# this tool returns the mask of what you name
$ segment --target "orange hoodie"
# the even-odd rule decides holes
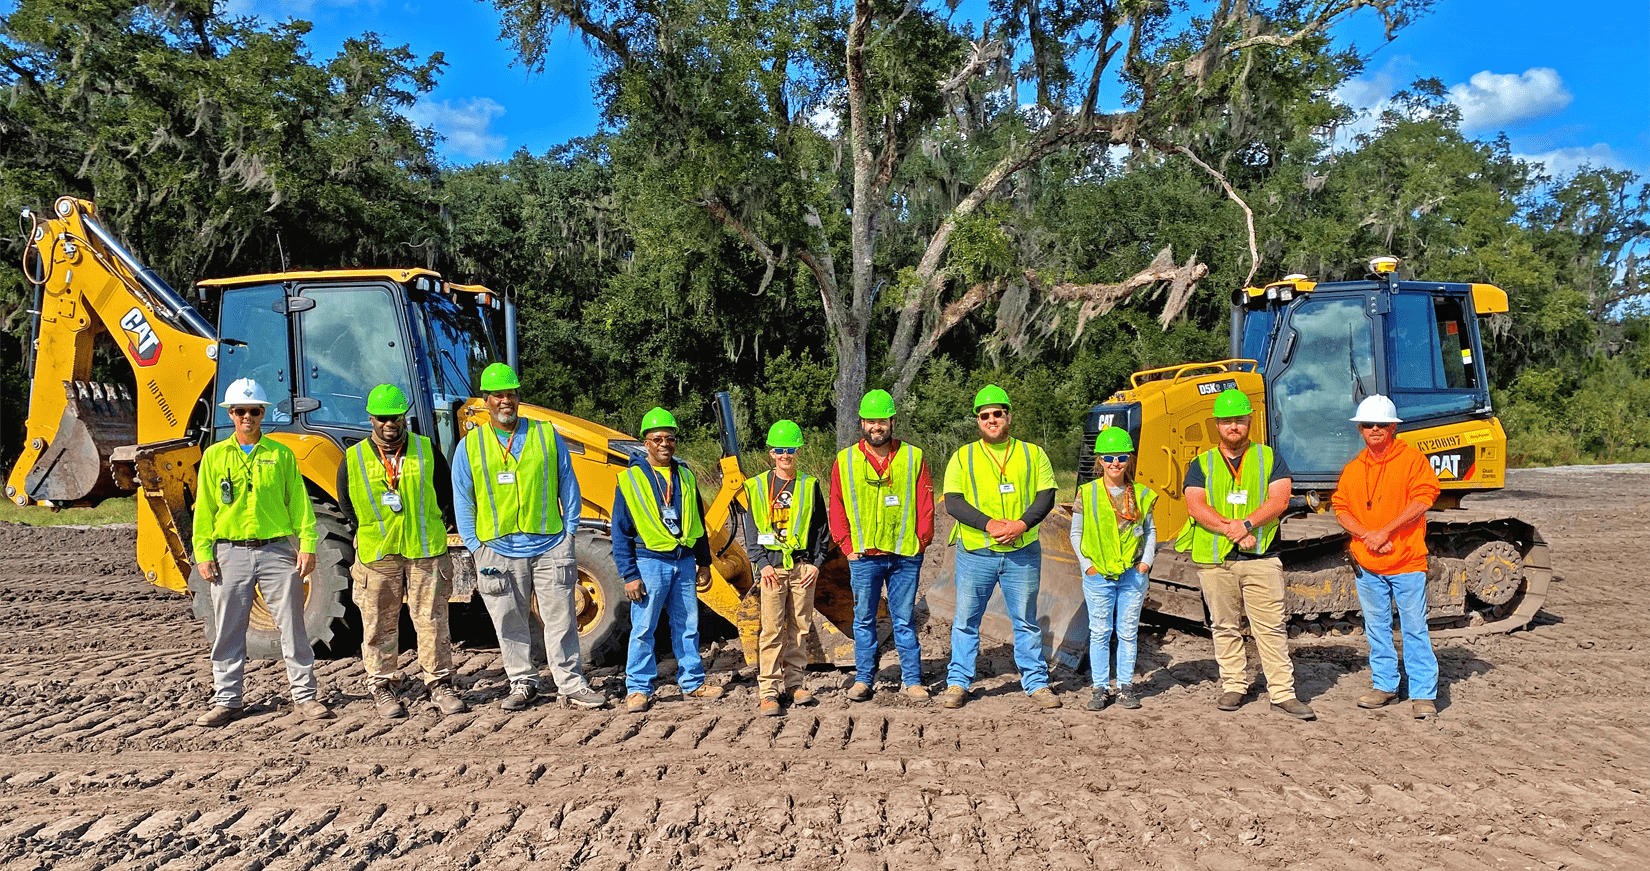
[[[1427,458],[1409,444],[1398,439],[1382,459],[1376,461],[1365,448],[1344,468],[1332,500],[1336,514],[1348,514],[1369,530],[1382,528],[1401,514],[1412,502],[1421,501],[1431,506],[1441,492],[1436,476]],[[1372,553],[1359,538],[1353,537],[1349,548],[1355,560],[1368,571],[1384,575],[1427,570],[1424,516],[1395,530],[1390,538],[1393,550],[1384,554]]]

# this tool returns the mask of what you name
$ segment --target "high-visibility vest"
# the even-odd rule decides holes
[[[662,515],[662,507],[645,468],[638,466],[631,466],[618,476],[619,489],[633,519],[644,548],[651,551],[668,553],[679,547],[691,547],[706,533],[699,510],[697,485],[693,473],[683,464],[674,464],[674,472],[677,477],[676,490],[680,495],[682,517],[679,522],[680,535],[673,535],[666,525]]]
[[[401,508],[397,511],[384,504],[384,496],[391,491],[384,463],[370,439],[364,439],[347,450],[345,455],[350,501],[357,520],[356,551],[360,562],[369,563],[389,555],[416,558],[437,556],[447,551],[447,532],[436,497],[434,455],[430,438],[408,433],[403,451],[397,485],[393,490],[398,496]]]
[[[1103,576],[1114,578],[1140,562],[1141,552],[1145,537],[1144,522],[1150,517],[1157,497],[1153,491],[1137,481],[1131,487],[1141,517],[1121,528],[1104,479],[1096,479],[1078,489],[1077,500],[1085,514],[1081,540],[1081,552]]]
[[[746,480],[744,488],[751,512],[753,523],[759,535],[772,536],[774,543],[761,545],[768,550],[782,554],[784,569],[794,568],[794,554],[806,549],[814,511],[816,479],[799,472],[793,486],[790,522],[782,536],[775,531],[769,513],[773,493],[782,488],[771,471]]]
[[[1271,448],[1252,443],[1239,464],[1240,480],[1234,482],[1228,463],[1216,447],[1199,455],[1196,460],[1204,469],[1206,502],[1217,514],[1229,519],[1241,519],[1260,507],[1265,502],[1267,486],[1276,458]],[[1207,565],[1219,565],[1236,546],[1225,535],[1206,530],[1189,516],[1176,538],[1175,549],[1181,552],[1190,552],[1195,563]],[[1257,554],[1265,552],[1275,539],[1279,528],[1279,520],[1275,518],[1251,530],[1256,538],[1256,547],[1242,552]]]
[[[966,478],[965,500],[988,517],[1003,520],[1018,520],[1030,506],[1035,497],[1034,486],[1042,448],[1021,440],[1016,440],[1008,447],[1008,455],[1003,468],[1012,467],[1017,456],[1021,460],[1019,472],[1008,483],[1014,484],[1013,493],[1002,493],[998,488],[1003,481],[995,461],[989,458],[990,449],[978,441],[965,445],[952,460],[962,463]],[[963,547],[972,550],[988,549],[1003,552],[1020,549],[1038,540],[1040,525],[1031,527],[1010,545],[998,545],[985,531],[955,522],[950,535],[950,542],[961,541]]]
[[[874,550],[905,556],[916,556],[921,549],[917,531],[917,485],[923,462],[923,451],[903,442],[892,458],[885,476],[878,473],[856,443],[838,453],[836,462],[837,480],[842,491],[839,495],[847,517],[851,547],[856,554]]]
[[[489,425],[478,426],[465,437],[466,452],[475,492],[477,537],[483,542],[520,532],[545,535],[559,534],[564,527],[559,500],[559,474],[554,431],[548,423],[524,419],[523,448],[519,459],[508,454],[496,436],[497,430]],[[500,481],[500,473],[509,473],[509,481]]]

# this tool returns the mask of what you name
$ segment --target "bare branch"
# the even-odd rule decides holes
[[[1183,155],[1207,173],[1220,184],[1229,198],[1239,205],[1245,215],[1248,247],[1251,263],[1249,271],[1244,282],[1244,287],[1252,284],[1255,275],[1258,271],[1259,261],[1258,245],[1252,209],[1224,175],[1201,159],[1197,155],[1184,145],[1145,140],[1150,146],[1164,152]]]
[[[982,74],[993,63],[1005,57],[1006,51],[1002,43],[996,40],[983,39],[971,42],[968,58],[960,68],[939,85],[942,94],[951,95],[959,93],[965,89],[971,80]]]
[[[1006,277],[999,278],[973,285],[963,296],[947,305],[940,311],[928,330],[916,345],[905,366],[899,372],[891,391],[896,401],[902,399],[927,359],[942,337],[971,313],[1002,295],[1008,284]]]
[[[739,220],[718,200],[713,198],[704,200],[700,204],[712,218],[741,237],[765,263],[765,271],[755,295],[761,296],[771,283],[777,266],[784,261],[786,254],[776,255],[770,246]]]
[[[1080,338],[1086,324],[1092,318],[1106,314],[1139,289],[1166,282],[1170,284],[1170,297],[1159,320],[1164,328],[1183,311],[1197,282],[1208,275],[1208,265],[1196,261],[1195,255],[1183,266],[1175,266],[1171,247],[1167,247],[1158,253],[1150,265],[1133,276],[1115,284],[1099,283],[1082,285],[1063,283],[1047,290],[1047,297],[1053,301],[1079,304],[1078,320],[1072,340],[1074,346]],[[1026,277],[1035,284],[1035,275],[1028,272]]]

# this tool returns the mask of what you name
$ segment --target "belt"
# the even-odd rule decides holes
[[[222,543],[237,547],[255,548],[264,546],[282,540],[284,536],[268,538],[237,540],[220,540]]]

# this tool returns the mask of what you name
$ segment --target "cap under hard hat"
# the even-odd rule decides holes
[[[1361,423],[1393,424],[1403,422],[1398,416],[1395,405],[1391,399],[1383,395],[1376,394],[1367,397],[1359,404],[1355,414],[1349,421]]]
[[[1216,418],[1230,418],[1251,414],[1253,410],[1249,397],[1242,391],[1236,388],[1228,388],[1217,395],[1213,405],[1212,416]]]
[[[241,407],[255,405],[267,406],[271,405],[263,388],[254,380],[250,378],[241,378],[232,382],[226,390],[224,399],[219,406],[223,408]]]

